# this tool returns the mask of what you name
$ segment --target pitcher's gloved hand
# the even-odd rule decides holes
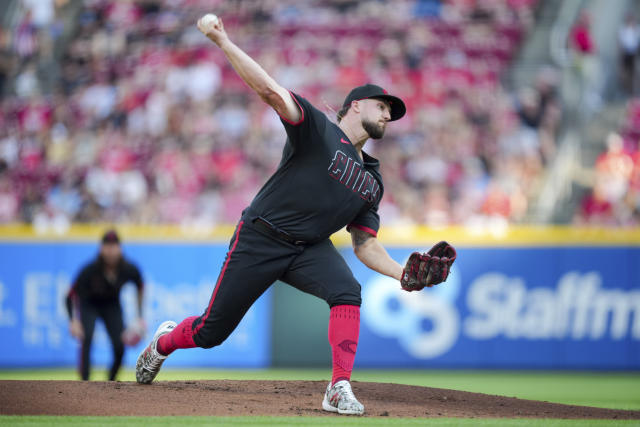
[[[452,265],[456,258],[456,252],[454,248],[445,241],[441,241],[432,247],[427,253],[423,254],[416,252],[412,253],[407,262],[403,271],[401,282],[402,289],[406,291],[416,291],[421,290],[425,287],[430,287],[445,281],[449,274]]]

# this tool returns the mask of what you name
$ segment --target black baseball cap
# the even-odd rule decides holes
[[[388,92],[381,87],[373,84],[367,84],[354,88],[347,96],[343,104],[343,107],[350,105],[352,101],[358,101],[364,99],[382,99],[388,102],[391,108],[390,114],[391,118],[390,121],[394,121],[403,117],[406,112],[406,107],[403,101],[399,98],[388,94]]]
[[[101,240],[102,244],[109,243],[114,243],[118,244],[120,243],[120,239],[116,231],[112,229],[105,232]]]

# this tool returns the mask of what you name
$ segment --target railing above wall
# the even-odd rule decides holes
[[[441,240],[446,240],[456,246],[523,246],[640,246],[640,228],[615,228],[563,226],[507,225],[502,224],[493,226],[453,226],[437,228],[415,225],[382,227],[378,234],[381,243],[398,246],[415,246],[417,250]],[[40,229],[28,224],[16,224],[0,225],[0,241],[45,241],[49,242],[64,241],[97,242],[104,231],[109,228],[116,227],[125,242],[167,241],[172,242],[226,242],[233,233],[235,225],[218,225],[206,228],[175,225],[137,225],[129,224],[115,225],[103,223],[101,224],[75,224],[63,229]],[[344,229],[332,235],[332,241],[338,246],[350,246],[350,234]]]

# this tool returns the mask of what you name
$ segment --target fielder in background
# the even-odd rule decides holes
[[[352,237],[354,251],[360,260],[371,269],[400,281],[400,285],[407,291],[418,290],[445,281],[456,252],[445,242],[438,243],[428,254],[413,253],[404,268],[389,256],[376,237],[379,226],[378,206],[383,193],[383,184],[378,161],[362,150],[368,138],[381,139],[389,122],[400,119],[406,111],[403,101],[375,85],[368,84],[355,88],[348,94],[338,115],[336,125],[304,98],[281,87],[251,58],[228,38],[221,20],[209,14],[198,22],[198,28],[222,50],[237,73],[280,117],[287,134],[280,165],[243,213],[230,243],[229,250],[208,305],[201,316],[188,317],[179,324],[169,320],[161,324],[148,347],[139,356],[136,367],[136,380],[147,385],[156,377],[164,360],[176,349],[197,347],[210,348],[221,344],[231,334],[252,304],[274,281],[279,280],[326,301],[330,307],[328,336],[332,351],[333,371],[322,404],[324,410],[345,414],[364,414],[364,407],[353,394],[350,381],[359,336],[361,288],[345,261],[329,239],[332,234],[346,226]]]
[[[90,360],[91,346],[96,320],[101,318],[107,330],[113,350],[113,359],[108,378],[111,381],[115,380],[124,355],[125,345],[136,345],[143,337],[145,328],[142,318],[143,283],[140,271],[122,255],[119,236],[114,230],[109,230],[103,235],[98,256],[92,261],[83,267],[74,282],[66,298],[66,306],[70,319],[70,333],[81,342],[81,352],[79,370],[82,380],[88,380],[90,373]],[[137,307],[138,319],[125,331],[120,300],[120,290],[129,281],[137,287]]]

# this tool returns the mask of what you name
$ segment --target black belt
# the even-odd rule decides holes
[[[266,220],[258,216],[253,222],[254,225],[264,231],[268,234],[278,239],[294,245],[301,246],[308,245],[309,243],[305,241],[296,239],[287,233],[279,229],[275,226]]]

